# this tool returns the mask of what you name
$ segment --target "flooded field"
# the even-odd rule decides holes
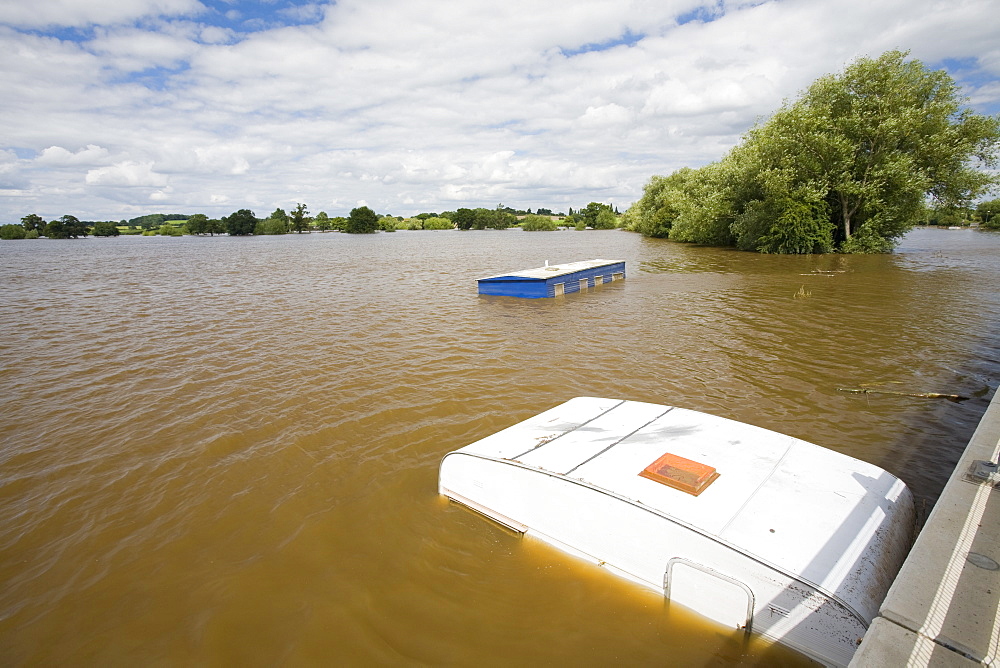
[[[577,395],[616,397],[692,408],[783,432],[879,465],[907,481],[926,517],[997,385],[1000,368],[1000,234],[963,230],[915,230],[893,255],[777,257],[674,244],[619,231],[528,233],[513,230],[234,238],[135,238],[0,242],[0,388],[0,660],[5,665],[303,665],[540,665],[800,665],[795,654],[757,642],[746,648],[725,631],[663,604],[663,598],[517,535],[437,497],[437,465],[444,454]],[[597,257],[627,261],[627,280],[550,301],[477,296],[475,278],[510,270]],[[837,391],[864,387],[903,392],[942,392],[970,397],[961,402]]]

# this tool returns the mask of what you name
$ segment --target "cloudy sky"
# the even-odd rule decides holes
[[[0,224],[36,212],[47,220],[69,213],[86,220],[121,219],[152,212],[225,214],[248,207],[260,216],[303,202],[312,213],[344,214],[361,203],[393,216],[497,204],[563,210],[600,200],[624,209],[639,196],[650,175],[718,160],[755,123],[821,75],[839,71],[853,59],[899,48],[933,67],[948,69],[979,113],[1000,113],[1000,0],[488,0],[339,0],[11,0],[0,3]]]

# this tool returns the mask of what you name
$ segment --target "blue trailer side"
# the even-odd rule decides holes
[[[479,294],[525,298],[548,298],[568,294],[595,287],[601,284],[625,278],[625,261],[595,259],[551,266],[547,266],[488,277],[478,280]]]

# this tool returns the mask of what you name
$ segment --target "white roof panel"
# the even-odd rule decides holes
[[[570,477],[578,478],[641,503],[717,536],[769,476],[795,439],[749,425],[676,407],[655,421],[626,436],[619,445],[574,471]],[[639,476],[641,471],[667,452],[715,468],[720,477],[697,496]]]
[[[556,438],[577,427],[581,424],[625,402],[618,399],[589,399],[583,402],[572,401],[561,404],[534,416],[527,420],[490,435],[466,447],[463,451],[500,459],[512,459],[531,449]]]
[[[897,498],[904,487],[898,479],[877,467],[836,452],[762,428],[690,410],[640,402],[578,397],[457,451],[506,460],[575,479],[639,503],[795,572],[808,574],[820,583],[832,576],[830,568],[852,549],[863,549],[858,532],[881,513],[879,506]],[[716,469],[719,476],[697,496],[639,475],[645,468],[667,453]]]
[[[596,414],[587,421],[555,438],[549,439],[516,459],[522,463],[564,475],[583,465],[606,449],[615,446],[622,438],[659,418],[672,409],[668,407],[645,403],[624,401],[602,413]],[[571,477],[579,477],[574,473]]]
[[[478,279],[483,280],[506,278],[520,278],[539,279],[543,280],[554,277],[574,273],[580,271],[625,262],[622,260],[595,259],[541,267],[505,273]]]

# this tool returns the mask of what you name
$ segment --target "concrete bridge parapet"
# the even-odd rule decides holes
[[[996,393],[926,522],[850,666],[854,667],[949,666],[1000,665],[997,658],[1000,641],[1000,466],[1000,393]]]

